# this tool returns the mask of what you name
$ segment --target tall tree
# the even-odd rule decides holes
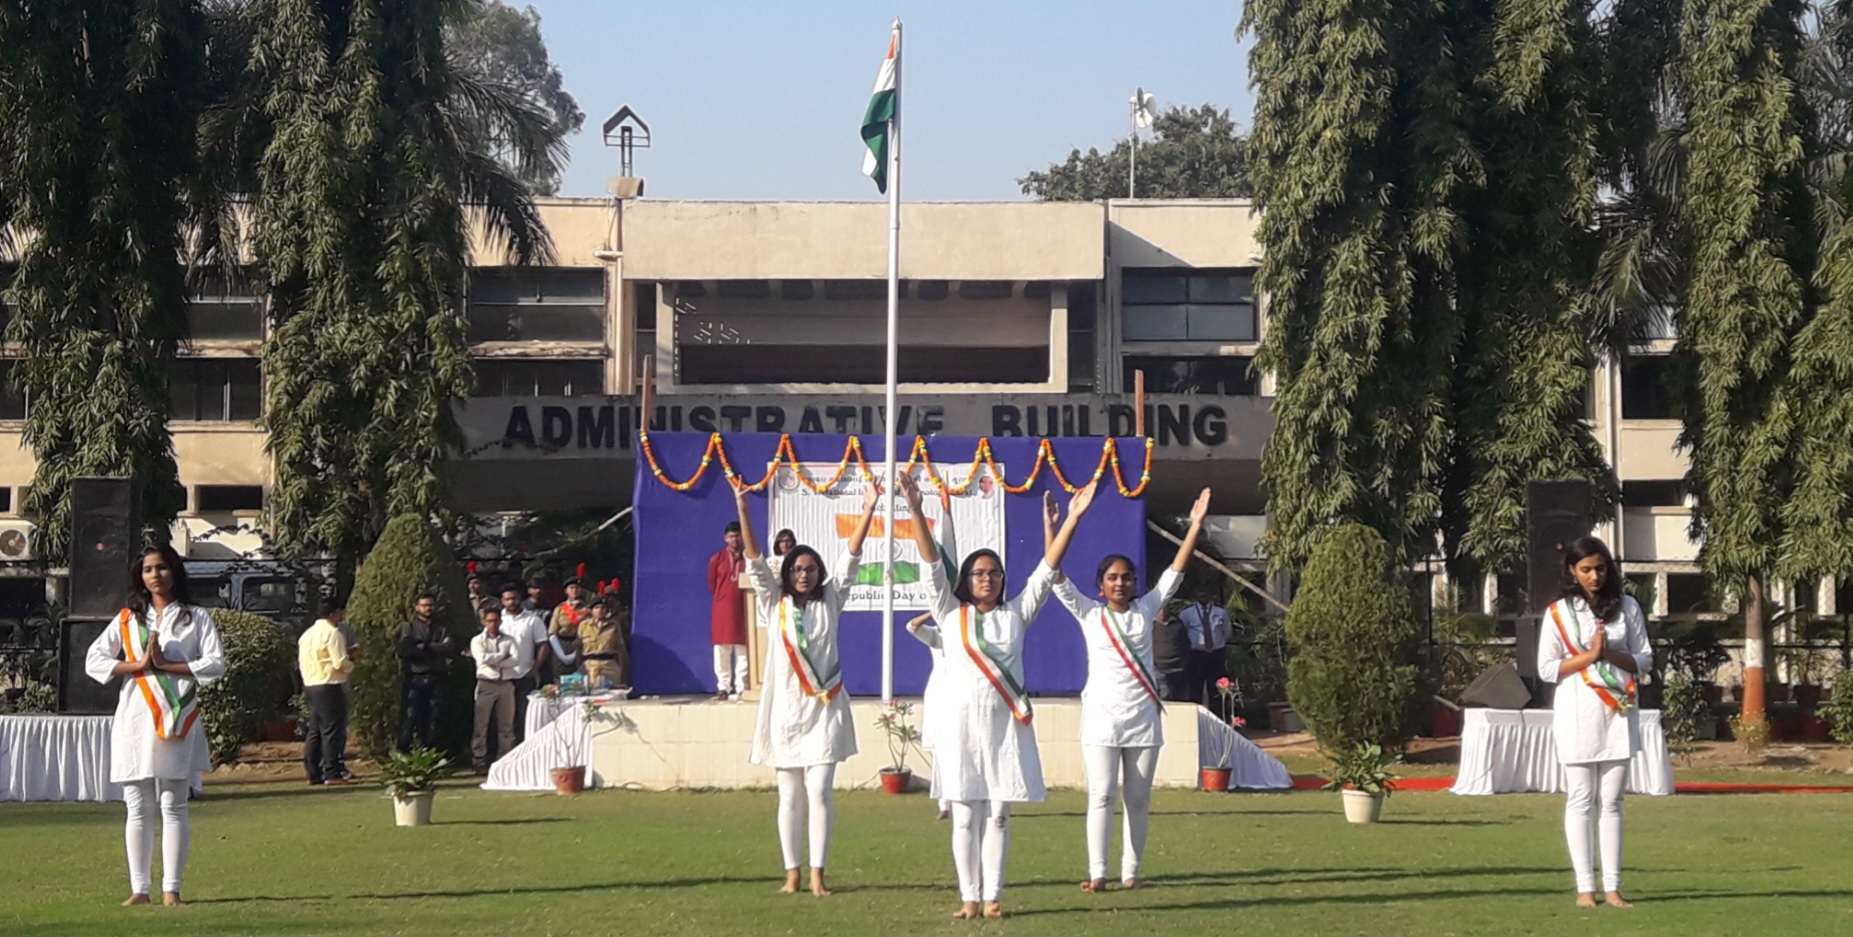
[[[1139,145],[1137,155],[1137,196],[1144,198],[1238,198],[1252,195],[1244,140],[1227,110],[1207,104],[1195,108],[1172,107],[1153,120],[1153,140]],[[1121,139],[1107,154],[1091,147],[1085,154],[1075,148],[1064,163],[1052,164],[1044,171],[1031,171],[1017,181],[1024,195],[1047,201],[1087,201],[1127,197],[1131,143]]]
[[[477,4],[463,0],[254,0],[251,70],[270,132],[258,169],[254,218],[257,251],[270,294],[274,327],[263,353],[268,386],[265,422],[277,471],[267,523],[285,553],[334,553],[344,575],[396,514],[429,517],[445,513],[444,462],[460,442],[452,406],[471,391],[474,380],[460,300],[466,272],[466,206],[476,210],[470,221],[522,263],[544,256],[551,247],[521,177],[561,158],[548,116],[527,100],[459,70],[445,43],[446,24],[474,14]],[[491,150],[502,143],[514,157],[511,169]]]
[[[540,30],[541,16],[531,5],[518,9],[498,0],[491,0],[451,26],[448,40],[458,67],[521,96],[551,115],[549,135],[557,145],[580,130],[586,117],[566,88],[559,68],[551,61]],[[552,195],[558,192],[561,168],[548,161],[528,161],[525,172],[518,173],[534,195]],[[494,155],[516,166],[521,158],[507,145],[495,140],[493,129],[485,128]]]
[[[30,400],[24,436],[38,464],[23,510],[35,519],[35,546],[41,556],[60,557],[70,548],[69,484],[72,477],[108,475],[135,477],[148,534],[161,541],[186,498],[179,484],[168,425],[168,368],[186,329],[182,223],[187,211],[182,194],[197,165],[194,141],[201,109],[207,34],[205,18],[194,0],[65,0],[0,4],[0,172],[0,224],[16,226],[19,266],[9,293],[14,312],[6,337],[23,348],[14,379]]]

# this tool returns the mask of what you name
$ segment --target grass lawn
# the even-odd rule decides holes
[[[774,894],[781,877],[770,792],[680,793],[593,792],[577,797],[485,793],[460,783],[441,791],[432,828],[397,829],[377,788],[322,789],[274,782],[217,786],[194,808],[186,908],[118,908],[126,889],[119,804],[0,804],[0,934],[11,936],[137,934],[604,934],[775,935],[1007,933],[1029,935],[1516,934],[1828,935],[1853,933],[1853,795],[1797,795],[1641,797],[1629,799],[1626,891],[1639,905],[1631,911],[1574,909],[1561,829],[1561,797],[1541,795],[1460,798],[1441,792],[1394,796],[1380,826],[1352,827],[1343,822],[1335,795],[1309,792],[1255,795],[1159,791],[1146,863],[1150,889],[1086,897],[1075,890],[1084,873],[1083,796],[1067,790],[1016,814],[1004,922],[958,923],[946,917],[956,904],[947,830],[924,797],[841,792],[829,899]]]

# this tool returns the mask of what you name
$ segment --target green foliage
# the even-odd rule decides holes
[[[1508,646],[1495,643],[1498,619],[1486,614],[1446,612],[1436,615],[1433,624],[1434,646],[1431,650],[1431,671],[1427,676],[1427,682],[1437,695],[1456,699],[1477,676],[1490,665],[1509,659],[1510,653]]]
[[[1717,623],[1702,620],[1654,622],[1655,652],[1659,670],[1670,678],[1681,677],[1691,683],[1712,681],[1718,669],[1730,662],[1730,655],[1720,642]]]
[[[550,59],[540,30],[541,16],[531,5],[518,9],[498,0],[490,0],[469,11],[446,32],[455,66],[529,102],[552,117],[547,132],[555,146],[564,146],[564,140],[579,131],[586,117],[571,94],[564,89],[561,71]],[[533,195],[556,195],[563,163],[542,159],[516,171]],[[496,157],[514,168],[523,162],[509,153],[497,152]]]
[[[921,740],[920,731],[909,722],[913,711],[912,703],[898,700],[877,717],[876,724],[883,731],[891,759],[890,767],[883,769],[884,773],[907,773],[906,759],[909,749],[917,746]]]
[[[1387,752],[1375,743],[1360,743],[1348,747],[1326,750],[1326,755],[1331,767],[1331,777],[1321,789],[1328,790],[1350,789],[1372,794],[1380,794],[1387,798],[1393,791],[1398,777],[1387,769],[1402,762],[1402,755],[1397,752]]]
[[[1358,524],[1330,528],[1314,550],[1285,624],[1295,654],[1289,665],[1288,696],[1323,749],[1340,752],[1368,744],[1399,752],[1410,736],[1420,692],[1417,666],[1424,638],[1412,614],[1395,553],[1377,532]]]
[[[1206,104],[1195,108],[1171,107],[1153,120],[1153,140],[1139,144],[1137,155],[1137,198],[1240,198],[1252,195],[1244,143],[1228,110]],[[1088,201],[1128,197],[1128,178],[1131,144],[1120,139],[1109,152],[1072,150],[1066,161],[1026,175],[1017,181],[1024,195],[1047,201]]]
[[[1662,705],[1662,722],[1671,750],[1675,753],[1688,756],[1693,752],[1705,721],[1715,719],[1699,687],[1685,675],[1672,676],[1665,684]]]
[[[277,622],[244,612],[216,608],[210,613],[221,639],[227,666],[226,674],[212,684],[201,687],[199,697],[201,716],[215,763],[226,763],[235,759],[243,743],[254,741],[265,725],[282,720],[292,712],[291,701],[295,693],[297,657],[295,644]]]
[[[446,775],[451,764],[449,758],[440,751],[416,745],[410,752],[394,751],[379,763],[381,783],[389,795],[395,797],[434,790],[438,781]]]
[[[1730,717],[1729,722],[1734,736],[1746,753],[1753,757],[1761,757],[1771,740],[1771,729],[1768,721],[1759,718],[1755,721],[1747,720],[1742,714]]]
[[[50,684],[31,679],[15,693],[0,694],[0,714],[27,714],[50,713],[57,711],[57,688]]]
[[[463,570],[451,558],[430,524],[413,515],[395,517],[367,557],[357,576],[345,619],[359,648],[350,682],[350,730],[359,747],[377,760],[396,744],[400,722],[401,681],[396,639],[401,628],[412,617],[417,598],[428,591],[439,597],[434,621],[448,627],[461,652],[479,629],[469,605]],[[439,733],[446,751],[462,752],[470,728],[472,669],[454,660],[444,675],[440,699]]]
[[[1844,671],[1843,676],[1837,678],[1830,696],[1817,707],[1817,715],[1829,721],[1833,740],[1842,745],[1853,745],[1853,676]]]

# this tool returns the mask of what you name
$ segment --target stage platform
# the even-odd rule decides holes
[[[775,786],[773,770],[748,763],[757,705],[690,695],[607,702],[588,720],[582,706],[571,707],[494,765],[484,787],[493,790],[552,790],[548,772],[567,752],[590,751],[591,786],[657,790],[712,788],[765,788]],[[1170,704],[1165,713],[1165,745],[1161,750],[1154,781],[1158,787],[1196,787],[1201,766],[1219,764],[1226,750],[1234,789],[1282,790],[1292,787],[1287,769],[1198,705]],[[1085,789],[1086,777],[1079,740],[1080,706],[1079,698],[1035,698],[1035,728],[1047,787]],[[884,735],[875,720],[885,709],[877,699],[851,701],[860,754],[842,765],[835,778],[839,790],[879,786],[879,773],[890,761]],[[930,754],[908,753],[916,787],[925,790],[930,772]],[[914,725],[918,727],[919,701],[914,699]]]

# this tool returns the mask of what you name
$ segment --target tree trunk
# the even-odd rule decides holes
[[[1759,573],[1748,576],[1744,610],[1743,693],[1741,719],[1745,725],[1758,725],[1766,722],[1765,699],[1765,598],[1763,578]]]

